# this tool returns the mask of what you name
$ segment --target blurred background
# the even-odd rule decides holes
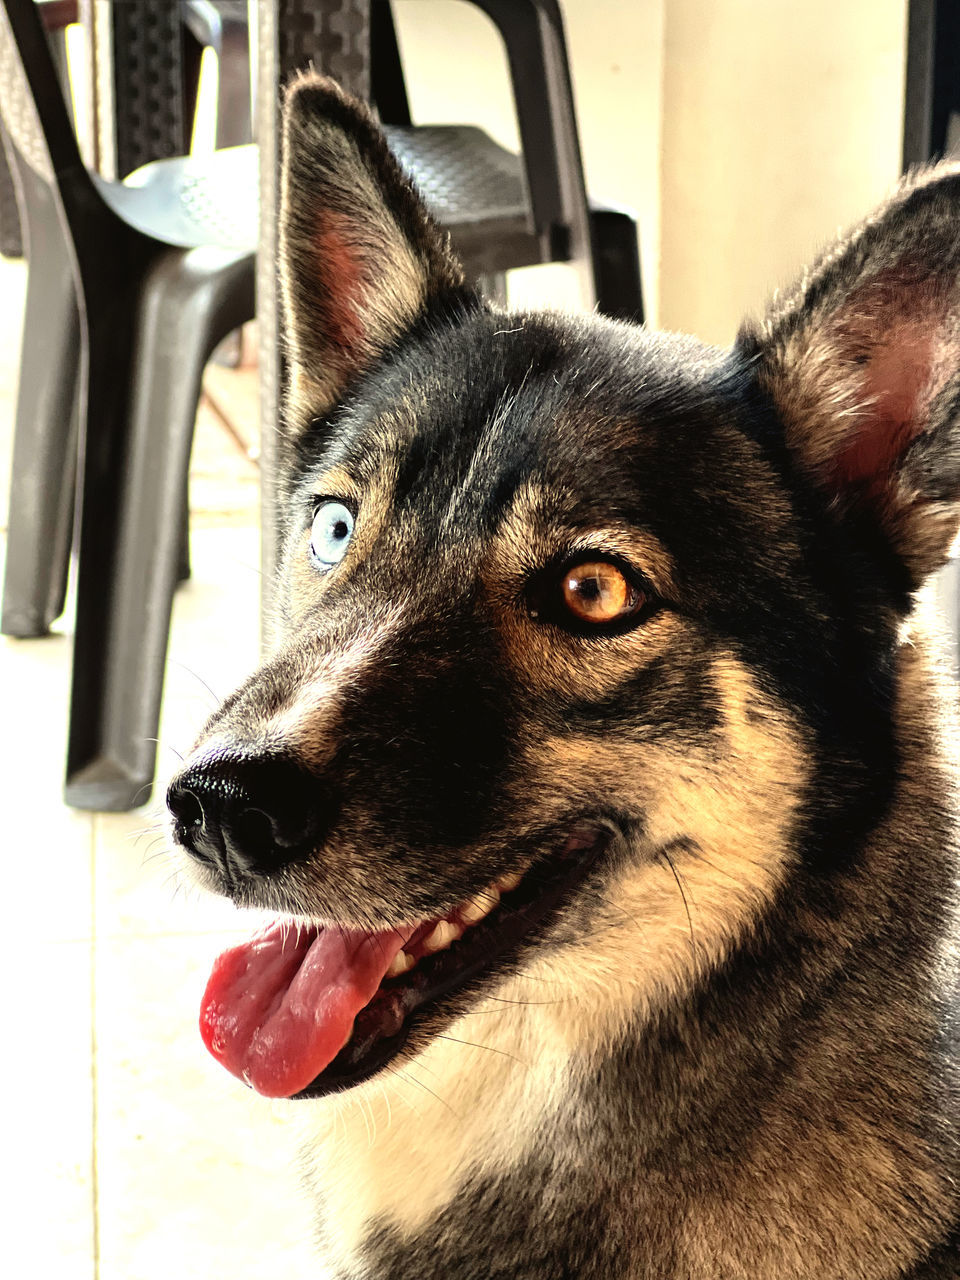
[[[7,1037],[0,1063],[5,1144],[15,1176],[3,1199],[5,1253],[12,1274],[140,1280],[315,1274],[309,1251],[310,1224],[293,1163],[298,1108],[257,1099],[206,1057],[196,1030],[196,1009],[214,955],[249,925],[226,903],[201,900],[173,876],[160,802],[164,783],[209,711],[256,663],[261,637],[261,467],[270,454],[276,333],[262,274],[259,304],[206,368],[184,436],[190,455],[190,573],[174,594],[153,798],[148,784],[105,812],[78,793],[63,801],[76,593],[75,565],[64,611],[42,631],[0,641],[0,792],[3,802],[7,918],[2,938]],[[592,201],[628,211],[639,237],[643,308],[647,322],[721,344],[841,226],[866,214],[896,179],[903,161],[908,0],[567,0],[562,9],[586,190]],[[487,13],[465,0],[394,0],[392,10],[412,124],[474,124],[512,153],[522,145],[503,40]],[[6,532],[18,385],[29,376],[36,401],[86,339],[76,323],[67,340],[36,319],[21,350],[28,276],[56,255],[37,208],[29,255],[0,258],[0,527]],[[104,142],[104,119],[123,123],[124,99],[94,57],[91,42],[111,16],[134,36],[178,5],[94,3],[47,7],[84,157],[110,181],[118,177],[116,156]],[[154,451],[140,490],[129,496],[121,473],[97,480],[100,518],[109,527],[113,504],[124,507],[122,540],[141,539],[147,576],[171,521],[149,525],[151,480],[177,488]],[[517,306],[586,306],[582,270],[558,262],[506,271],[506,296]],[[0,11],[0,95],[8,141],[24,147],[24,89],[11,38],[29,0],[5,0]],[[199,165],[217,144],[221,104],[217,50],[209,43],[199,59],[199,85],[187,130]],[[239,26],[250,16],[261,81],[284,70],[275,9],[265,2],[240,8]],[[129,332],[107,336],[106,381],[129,378]],[[98,270],[109,274],[134,240],[100,230]],[[158,384],[165,396],[190,365],[184,347],[167,353]],[[276,144],[274,122],[261,120],[261,200],[269,200],[262,160]],[[81,589],[88,611],[113,592],[107,579]],[[260,271],[274,278],[269,228],[260,227]],[[86,683],[82,670],[73,690],[75,721],[82,721]],[[13,490],[25,511],[33,499],[27,468]],[[947,5],[912,5],[923,26]],[[34,543],[41,554],[54,537],[41,522]],[[288,5],[302,25],[311,5]],[[123,191],[95,189],[119,207]],[[97,303],[95,280],[87,282],[91,316]],[[92,652],[107,623],[93,626]],[[252,245],[245,282],[252,289]]]

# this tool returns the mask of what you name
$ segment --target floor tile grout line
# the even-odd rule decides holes
[[[98,1058],[97,1053],[97,999],[96,980],[98,939],[97,934],[98,921],[96,896],[97,880],[96,873],[97,817],[94,813],[90,820],[90,1034],[91,1078],[91,1111],[92,1133],[91,1170],[93,1280],[99,1280],[100,1272],[99,1174]]]

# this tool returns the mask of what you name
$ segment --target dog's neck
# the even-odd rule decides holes
[[[453,1024],[445,1037],[434,1040],[414,1062],[388,1071],[348,1094],[306,1105],[303,1151],[311,1185],[323,1210],[323,1242],[348,1275],[358,1274],[355,1265],[372,1222],[379,1219],[405,1234],[417,1234],[456,1197],[464,1179],[515,1166],[517,1153],[536,1148],[554,1129],[569,1106],[570,1058],[556,1037],[553,1021],[537,1015],[551,998],[538,983],[517,979],[476,1011]]]

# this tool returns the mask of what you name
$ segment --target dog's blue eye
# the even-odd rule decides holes
[[[313,558],[321,567],[330,568],[339,563],[345,555],[354,528],[354,516],[343,503],[335,501],[324,501],[316,508],[312,526],[310,548]]]

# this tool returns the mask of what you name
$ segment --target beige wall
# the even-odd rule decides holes
[[[774,285],[788,283],[800,266],[839,226],[865,213],[895,178],[899,168],[906,0],[563,0],[588,187],[596,197],[626,204],[638,211],[649,321],[691,331],[710,341],[729,341],[743,313],[757,311]],[[463,0],[397,0],[396,8],[415,117],[420,122],[462,120],[481,124],[506,145],[517,145],[509,83],[497,35],[483,15]],[[577,301],[569,274],[559,268],[513,274],[511,298],[522,303]]]
[[[773,284],[788,285],[804,261],[841,225],[866,213],[898,175],[902,127],[905,0],[666,0],[661,171],[662,230],[659,322],[663,327],[693,331],[709,341],[726,342],[732,337],[742,313],[759,310]]]

